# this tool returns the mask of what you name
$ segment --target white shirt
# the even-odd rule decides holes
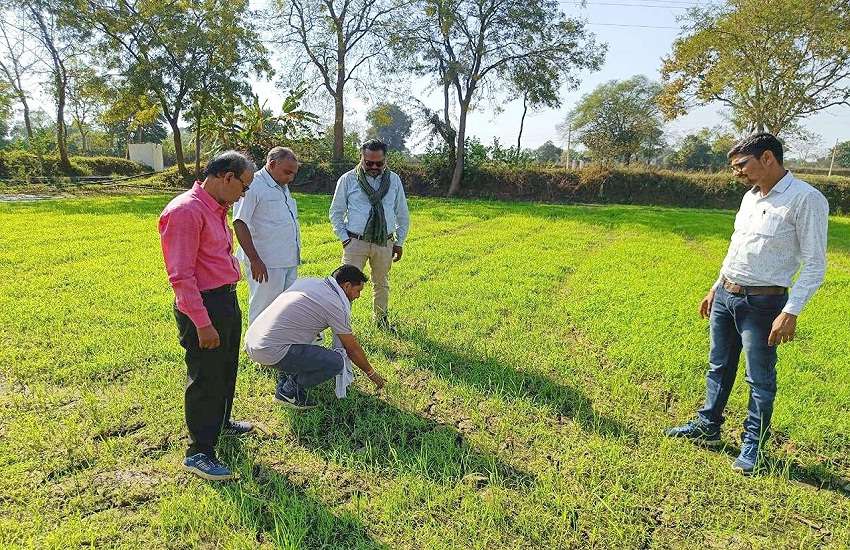
[[[826,268],[826,253],[829,206],[824,196],[816,189],[807,183],[794,177],[789,170],[765,197],[756,186],[745,194],[735,220],[734,229],[729,249],[721,270],[721,277],[714,287],[720,284],[722,277],[744,286],[779,286],[791,288],[784,312],[799,315],[805,305],[823,282]],[[799,269],[799,277],[792,287],[792,279]]]
[[[245,196],[235,203],[233,209],[233,219],[243,221],[250,231],[253,243],[261,260],[269,268],[286,268],[295,267],[300,264],[301,239],[297,205],[287,186],[278,185],[264,167],[255,173],[254,179]],[[236,255],[242,262],[247,262],[247,257],[241,247]]]
[[[352,334],[350,304],[334,278],[305,278],[299,279],[288,289],[277,297],[256,319],[249,327],[245,335],[245,349],[251,359],[263,365],[273,365],[282,360],[292,344],[313,344],[318,334],[330,327],[334,334]]]
[[[340,176],[336,186],[329,213],[329,217],[335,233],[341,241],[349,240],[348,231],[359,235],[363,235],[371,210],[371,204],[367,196],[360,187],[354,169]],[[390,171],[390,181],[389,190],[382,200],[387,224],[387,234],[395,233],[397,245],[402,247],[408,233],[410,220],[407,202],[402,183],[398,175]],[[381,177],[373,178],[367,175],[367,182],[376,190],[380,187]]]

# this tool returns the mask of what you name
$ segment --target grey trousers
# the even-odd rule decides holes
[[[281,379],[284,380],[288,374],[300,388],[307,389],[333,378],[341,372],[344,365],[344,360],[340,353],[322,346],[307,344],[293,344],[281,360],[273,366],[281,372]]]

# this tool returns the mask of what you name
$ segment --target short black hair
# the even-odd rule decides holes
[[[763,132],[750,135],[739,142],[727,153],[727,158],[730,159],[736,155],[752,155],[759,159],[765,151],[771,151],[781,166],[783,163],[783,147],[781,142],[771,133]]]
[[[387,151],[387,144],[381,140],[376,138],[373,138],[366,141],[361,144],[361,153],[366,150],[375,151],[383,151],[385,155]]]
[[[209,161],[204,172],[204,177],[217,176],[232,172],[238,177],[247,170],[256,170],[256,165],[248,156],[242,153],[230,150],[232,151],[226,151],[218,155]]]
[[[368,277],[359,269],[352,265],[346,264],[337,268],[332,274],[337,283],[341,285],[347,282],[355,285],[368,282]]]

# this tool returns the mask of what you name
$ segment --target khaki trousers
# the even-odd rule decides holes
[[[392,265],[392,253],[394,241],[390,240],[385,246],[378,245],[352,237],[349,243],[343,250],[343,263],[355,266],[362,270],[368,260],[371,271],[371,280],[373,287],[373,312],[375,320],[387,315],[389,295],[389,280],[388,276]]]

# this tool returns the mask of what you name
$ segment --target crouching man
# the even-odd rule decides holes
[[[249,327],[245,339],[245,348],[250,358],[258,363],[276,367],[280,373],[274,400],[296,409],[307,409],[316,405],[308,396],[307,390],[337,376],[337,395],[344,394],[344,388],[352,378],[347,360],[361,369],[377,388],[384,387],[385,381],[371,365],[352,331],[351,324],[351,302],[358,298],[368,278],[358,268],[351,265],[342,265],[328,278],[300,278],[268,306]],[[334,335],[334,346],[337,350],[315,345],[317,335],[329,327]]]

